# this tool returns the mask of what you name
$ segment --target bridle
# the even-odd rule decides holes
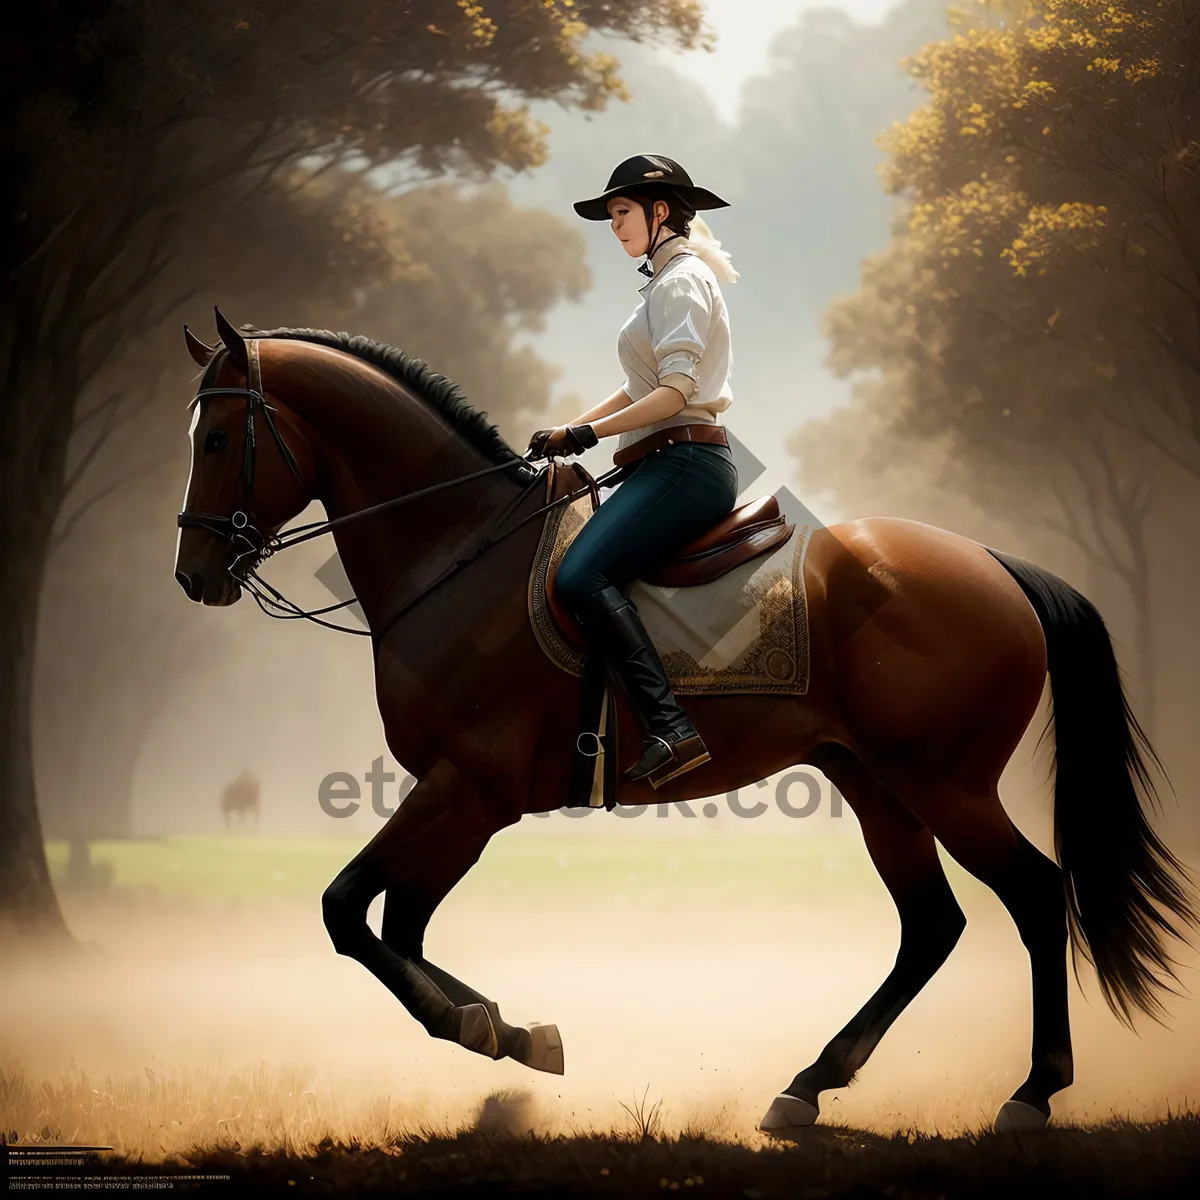
[[[229,516],[181,511],[177,516],[178,528],[202,528],[228,540],[235,556],[227,571],[252,594],[262,611],[277,619],[306,619],[333,630],[378,639],[423,598],[502,539],[553,508],[589,493],[598,504],[598,488],[624,470],[618,467],[595,480],[578,464],[572,464],[585,481],[585,486],[540,506],[502,533],[494,533],[544,479],[548,467],[540,468],[517,496],[498,513],[479,542],[396,610],[389,614],[378,629],[356,629],[321,620],[324,615],[356,603],[356,598],[305,612],[257,574],[257,567],[281,550],[325,534],[346,523],[386,511],[529,461],[528,455],[424,488],[331,520],[309,523],[266,537],[254,522],[254,487],[256,458],[255,419],[260,413],[287,466],[307,496],[310,488],[277,426],[263,389],[257,339],[247,339],[247,388],[211,387],[199,389],[188,407],[209,396],[243,396],[247,399],[246,423],[241,476],[239,480],[239,507]],[[216,354],[229,353],[223,347]]]
[[[225,538],[233,544],[241,540],[249,548],[236,554],[232,574],[243,558],[265,556],[268,541],[252,522],[256,459],[255,418],[261,413],[273,438],[292,474],[306,493],[308,486],[292,453],[279,431],[261,386],[261,370],[257,341],[246,343],[248,367],[246,388],[220,387],[204,388],[197,392],[189,407],[210,396],[243,396],[247,398],[246,418],[242,470],[238,485],[240,506],[230,516],[202,513],[179,512],[176,525],[181,528],[199,527]],[[224,349],[216,355],[228,354]]]

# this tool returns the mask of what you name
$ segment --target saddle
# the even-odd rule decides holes
[[[684,546],[644,578],[644,582],[664,588],[695,586],[715,580],[737,567],[778,547],[792,536],[794,526],[786,522],[773,495],[767,495],[734,509],[709,530]],[[571,645],[578,650],[586,650],[586,639],[576,620],[559,600],[555,574],[547,579],[546,598],[554,622]],[[572,488],[582,481],[591,490],[593,512],[599,502],[596,482],[581,464],[572,463],[568,465],[577,475]],[[546,495],[547,502],[556,495],[555,469],[561,469],[552,460]],[[557,495],[571,489],[559,487]]]
[[[587,653],[587,639],[571,613],[559,602],[554,572],[547,574],[545,600],[552,619],[566,641],[584,653],[578,726],[566,807],[591,807],[598,798],[610,812],[616,803],[618,734],[616,681],[602,659]],[[774,496],[768,495],[735,509],[705,533],[687,544],[643,580],[647,583],[666,588],[694,586],[715,580],[737,567],[777,548],[791,537],[795,527],[785,521]],[[577,489],[582,482],[590,491],[592,512],[600,503],[596,480],[578,463],[562,465],[551,459],[547,466],[545,504]],[[602,758],[602,771],[597,773],[597,758]]]

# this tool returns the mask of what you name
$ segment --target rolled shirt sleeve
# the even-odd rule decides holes
[[[652,349],[657,363],[659,383],[675,387],[683,393],[685,402],[690,400],[698,388],[696,366],[703,354],[712,316],[712,295],[703,279],[681,272],[654,290],[650,299],[648,315]]]
[[[691,376],[677,372],[673,372],[659,377],[659,386],[665,385],[672,387],[682,395],[685,405],[693,400],[699,389],[696,379]]]

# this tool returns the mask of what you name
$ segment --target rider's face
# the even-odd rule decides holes
[[[611,220],[610,226],[614,235],[620,241],[628,256],[636,258],[645,255],[651,242],[651,231],[647,227],[644,210],[641,205],[623,196],[609,198],[607,205]],[[669,214],[669,206],[665,201],[659,200],[654,203],[654,218],[653,231],[657,232],[663,222]]]

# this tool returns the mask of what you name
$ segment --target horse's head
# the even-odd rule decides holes
[[[210,348],[184,328],[190,356],[205,370],[200,389],[191,403],[191,467],[179,524],[175,576],[191,600],[211,605],[229,605],[240,597],[243,578],[261,559],[270,539],[311,501],[316,459],[304,425],[263,385],[256,341],[244,339],[217,311],[217,327],[222,343]]]

